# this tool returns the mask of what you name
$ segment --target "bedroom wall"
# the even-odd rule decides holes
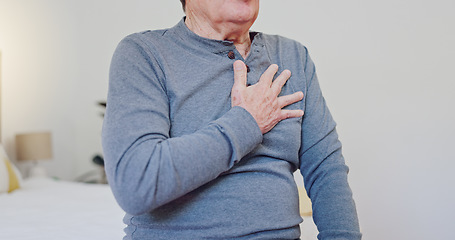
[[[53,135],[54,149],[54,160],[43,163],[50,175],[65,179],[73,179],[97,167],[90,162],[94,155],[101,153],[101,143],[100,139],[103,109],[95,104],[99,101],[106,99],[109,63],[113,52],[118,42],[129,33],[151,28],[160,28],[174,25],[183,15],[178,1],[164,1],[159,8],[151,1],[135,1],[136,5],[119,0],[109,1],[91,1],[87,0],[71,1],[49,0],[1,0],[0,5],[0,50],[3,54],[3,129],[2,139],[10,156],[15,157],[14,136],[19,133],[51,130]]]
[[[261,14],[253,29],[294,38],[308,47],[317,67],[319,78],[327,101],[337,122],[346,160],[351,169],[350,180],[357,206],[365,239],[375,240],[390,239],[453,239],[454,194],[455,144],[455,74],[452,69],[455,64],[455,14],[455,2],[448,0],[425,1],[421,0],[384,1],[336,0],[316,1],[289,0],[285,1],[261,1]],[[106,98],[108,65],[117,42],[126,34],[146,29],[153,29],[173,26],[183,16],[179,1],[101,0],[96,1],[22,0],[1,0],[0,5],[0,49],[3,57],[2,64],[2,140],[14,160],[14,134],[23,132],[50,130],[54,137],[54,160],[44,164],[51,175],[65,179],[72,179],[94,168],[89,160],[101,151],[100,135],[102,122],[96,102]]]

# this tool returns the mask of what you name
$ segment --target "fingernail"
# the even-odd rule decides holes
[[[243,62],[239,60],[237,60],[236,62],[235,60],[233,67],[234,65],[234,70],[238,71],[236,70],[241,70],[242,68]]]
[[[271,66],[276,70],[274,71],[278,71],[279,67],[277,64],[272,64]]]

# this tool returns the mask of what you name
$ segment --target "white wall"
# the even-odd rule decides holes
[[[316,64],[323,91],[338,125],[346,160],[351,169],[350,178],[365,239],[374,240],[392,239],[409,240],[455,239],[454,226],[455,178],[452,172],[455,168],[455,93],[455,46],[455,2],[451,0],[395,0],[373,1],[349,0],[343,1],[329,0],[321,1],[297,0],[277,1],[263,0],[259,19],[253,29],[294,38],[307,46]],[[96,102],[106,98],[108,68],[111,55],[118,41],[126,34],[142,30],[169,27],[177,23],[182,15],[178,1],[102,0],[93,1],[29,0],[0,0],[0,47],[3,57],[3,123],[3,140],[10,155],[14,156],[14,133],[51,129],[54,136],[54,160],[46,165],[51,174],[66,179],[71,179],[93,168],[90,162],[91,156],[101,152],[100,135],[102,120]]]
[[[53,134],[54,150],[54,161],[44,163],[50,175],[65,179],[72,179],[94,168],[91,160],[94,155],[101,153],[101,142],[100,138],[102,121],[100,113],[104,110],[95,103],[106,98],[107,91],[108,71],[111,57],[118,42],[127,34],[138,31],[173,26],[183,15],[179,1],[164,1],[158,6],[151,1],[123,1],[119,0],[101,1],[82,0],[74,1],[48,0],[0,0],[0,50],[3,54],[3,87],[2,91],[3,105],[2,139],[10,156],[14,157],[14,135],[18,133],[50,130]]]

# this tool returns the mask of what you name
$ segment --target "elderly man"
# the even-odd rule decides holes
[[[319,239],[361,239],[355,206],[347,180],[348,169],[344,162],[334,123],[321,94],[314,66],[305,47],[294,41],[282,37],[249,31],[258,14],[260,0],[181,0],[186,14],[185,18],[172,28],[132,34],[121,41],[112,59],[107,109],[103,131],[103,141],[108,179],[117,200],[126,213],[124,221],[127,225],[125,239],[298,239],[300,235],[297,187],[292,174],[299,168],[303,176],[306,189],[313,203],[314,220],[320,232]]]

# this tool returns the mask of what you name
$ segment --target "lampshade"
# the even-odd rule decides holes
[[[32,133],[20,134],[16,135],[16,142],[17,160],[50,160],[52,157],[52,149],[51,132],[42,132],[40,133]]]

